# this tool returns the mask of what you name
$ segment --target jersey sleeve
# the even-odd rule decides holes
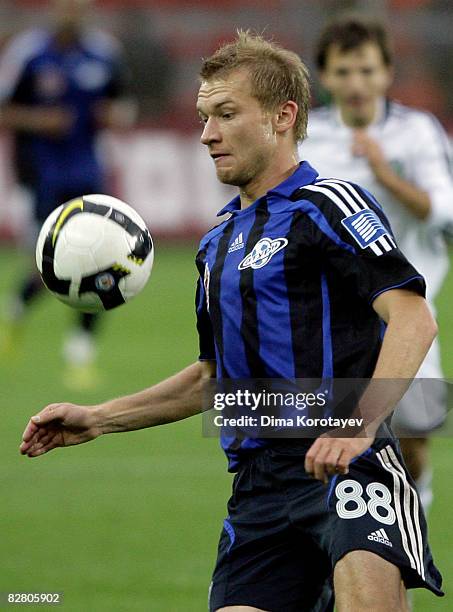
[[[213,330],[208,308],[209,308],[206,292],[206,288],[209,282],[209,275],[204,271],[202,276],[200,276],[197,283],[196,300],[196,308],[197,328],[199,340],[199,360],[203,361],[208,360],[216,360],[215,344]],[[201,265],[204,269],[205,264],[203,264],[197,259],[197,266],[200,270]]]
[[[407,260],[397,246],[388,221],[378,203],[366,190],[345,181],[327,179],[305,187],[310,196],[307,211],[311,219],[314,245],[327,265],[333,267],[345,281],[345,288],[352,286],[358,295],[371,304],[382,292],[401,287],[413,291],[424,297],[426,289],[423,277]]]
[[[432,226],[441,229],[453,225],[453,182],[451,149],[449,141],[443,129],[437,120],[431,115],[419,113],[414,119],[414,132],[416,136],[411,154],[412,164],[412,182],[429,195],[431,204],[431,212],[426,221]]]
[[[7,45],[0,58],[0,105],[11,103],[27,103],[29,95],[31,80],[30,70],[28,68],[31,59],[37,51],[41,42],[39,34],[34,32],[27,32],[12,39]]]
[[[88,52],[104,62],[109,71],[107,80],[102,89],[102,97],[108,100],[130,97],[130,92],[132,81],[132,77],[125,58],[124,48],[117,38],[101,29],[91,26],[84,29],[81,38],[84,49]]]

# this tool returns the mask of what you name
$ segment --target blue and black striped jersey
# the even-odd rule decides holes
[[[393,288],[404,287],[424,295],[425,281],[397,248],[388,222],[379,205],[369,193],[357,186],[342,180],[318,179],[318,173],[306,162],[302,162],[292,176],[242,211],[239,196],[231,201],[218,215],[230,213],[230,217],[207,233],[201,241],[196,261],[200,276],[197,293],[197,326],[200,337],[200,360],[217,360],[217,379],[283,378],[294,379],[368,378],[372,375],[381,346],[382,322],[372,307],[373,300],[381,293]],[[242,451],[271,442],[259,439],[235,441],[225,437],[222,442],[233,470]]]

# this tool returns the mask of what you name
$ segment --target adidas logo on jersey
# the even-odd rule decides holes
[[[372,541],[378,542],[382,544],[384,544],[392,548],[392,544],[389,539],[384,529],[379,529],[379,530],[372,532],[367,538]]]
[[[245,247],[243,240],[243,234],[241,231],[238,236],[236,238],[231,244],[228,250],[228,253],[231,253],[241,249]]]

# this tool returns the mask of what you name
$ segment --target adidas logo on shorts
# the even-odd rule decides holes
[[[392,544],[389,539],[384,529],[379,529],[379,530],[372,532],[367,538],[372,541],[378,542],[386,545],[392,548]]]

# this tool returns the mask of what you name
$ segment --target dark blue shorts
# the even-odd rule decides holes
[[[333,610],[332,576],[335,565],[344,555],[353,550],[369,550],[399,567],[407,588],[424,587],[441,596],[441,577],[434,564],[427,540],[427,527],[414,484],[404,466],[396,440],[380,439],[368,451],[354,461],[347,475],[334,477],[325,485],[307,475],[304,469],[305,445],[282,443],[258,451],[241,466],[233,481],[233,493],[228,505],[228,513],[220,538],[217,561],[210,590],[210,612],[229,605],[243,605],[254,606],[270,612],[327,612]]]

